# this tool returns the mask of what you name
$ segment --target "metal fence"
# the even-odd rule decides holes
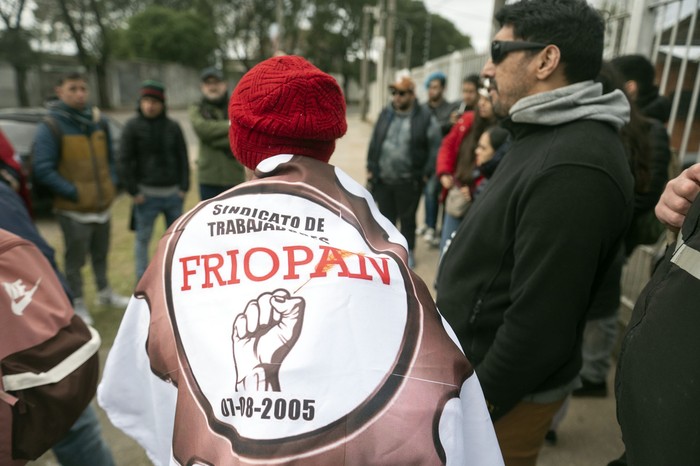
[[[619,12],[608,16],[605,57],[611,58],[624,53],[641,53],[649,57],[656,68],[659,92],[672,100],[671,113],[667,125],[674,156],[669,170],[670,176],[675,176],[683,166],[700,161],[700,123],[697,106],[700,87],[700,74],[697,69],[700,56],[700,33],[697,24],[700,0],[669,0],[651,3],[647,0],[637,0],[628,4]],[[651,275],[653,266],[663,253],[667,243],[665,233],[655,245],[641,246],[634,251],[623,270],[620,319],[622,325],[626,325],[637,298]]]

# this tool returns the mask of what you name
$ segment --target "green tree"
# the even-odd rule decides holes
[[[316,0],[308,18],[309,28],[307,35],[305,53],[316,65],[327,71],[341,74],[345,83],[352,77],[358,77],[362,46],[362,30],[363,10],[365,6],[375,7],[377,1],[361,0]],[[408,52],[408,44],[410,39],[410,52],[409,67],[418,66],[424,62],[424,48],[428,45],[428,59],[436,58],[452,51],[471,47],[470,38],[460,33],[450,21],[438,15],[428,13],[422,1],[410,0],[398,0],[395,21],[395,40],[394,59],[401,58]],[[396,67],[402,67],[406,60],[402,60]]]
[[[21,27],[21,17],[26,6],[25,0],[5,0],[0,5],[0,15],[6,28],[0,32],[0,57],[10,63],[15,71],[15,84],[18,100],[20,106],[29,106],[29,99],[26,86],[28,69],[37,63],[37,56],[30,46],[31,33]]]
[[[460,32],[451,21],[433,13],[429,13],[422,1],[406,0],[398,0],[397,13],[398,20],[396,24],[397,30],[395,35],[398,44],[402,39],[405,45],[406,23],[410,26],[413,32],[410,63],[410,67],[422,65],[426,59],[430,60],[450,53],[454,51],[471,47],[471,39]]]
[[[111,108],[107,82],[107,66],[112,57],[112,24],[117,26],[124,20],[124,15],[128,13],[130,0],[34,0],[37,5],[35,17],[49,32],[48,40],[55,42],[63,42],[70,38],[75,45],[79,61],[86,69],[94,70],[97,78],[97,94],[99,105],[104,108]]]
[[[361,31],[363,15],[363,7],[371,3],[366,0],[331,0],[327,1],[317,0],[312,11],[314,15],[309,19],[310,27],[307,34],[307,42],[306,56],[324,71],[341,74],[345,83],[349,82],[348,77],[359,75],[359,54],[362,47],[361,39]]]
[[[178,11],[165,7],[153,5],[148,7],[142,12],[131,17],[128,22],[128,28],[125,33],[125,38],[132,56],[180,63],[186,66],[202,67],[209,63],[218,45],[217,38],[211,25],[205,18],[191,11]]]
[[[220,16],[221,20],[220,25],[221,35],[224,39],[223,48],[231,52],[227,55],[242,62],[248,70],[257,63],[270,56],[276,51],[270,36],[272,26],[275,22],[277,4],[276,0],[232,0],[229,4],[229,11]],[[296,29],[289,18],[285,22],[285,31],[291,31]],[[289,47],[286,43],[282,48]]]

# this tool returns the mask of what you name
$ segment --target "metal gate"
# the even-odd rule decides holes
[[[683,167],[700,161],[700,135],[697,103],[700,90],[700,74],[698,70],[700,55],[700,34],[697,23],[700,0],[669,0],[657,2],[646,0],[611,2],[607,8],[607,23],[605,57],[610,58],[623,54],[639,53],[649,57],[656,68],[659,93],[671,99],[672,105],[667,130],[670,136],[674,159],[669,169],[671,177],[676,175]],[[637,298],[652,273],[653,266],[662,254],[666,244],[665,234],[656,245],[638,247],[629,259],[623,271],[620,320],[622,325],[626,325]]]

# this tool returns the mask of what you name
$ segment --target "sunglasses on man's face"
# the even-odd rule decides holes
[[[392,89],[391,91],[391,95],[394,96],[398,95],[402,97],[409,93],[411,91],[407,91]]]
[[[515,51],[526,50],[539,50],[545,48],[548,44],[524,41],[506,41],[494,40],[491,45],[491,59],[494,64],[498,64],[504,60],[508,53]]]

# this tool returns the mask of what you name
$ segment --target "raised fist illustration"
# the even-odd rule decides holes
[[[298,339],[301,332],[305,306],[304,298],[292,297],[287,290],[279,289],[271,293],[264,293],[247,304],[246,309],[234,319],[232,335],[234,363],[236,367],[236,391],[250,390],[280,391],[279,372],[281,364]]]

